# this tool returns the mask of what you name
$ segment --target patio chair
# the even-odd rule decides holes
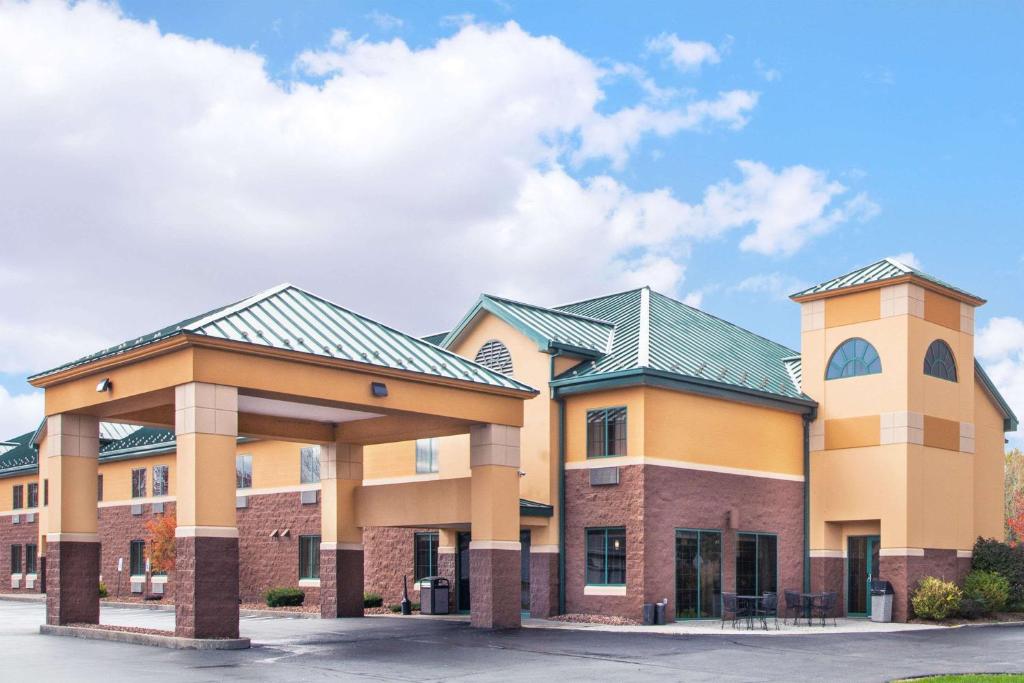
[[[827,618],[832,617],[834,626],[837,625],[835,614],[838,596],[837,592],[825,592],[819,598],[814,600],[812,604],[812,614],[814,618],[820,618],[823,628]]]
[[[740,608],[737,594],[733,593],[722,593],[722,621],[721,628],[723,628],[727,620],[732,622],[733,629],[735,629],[737,620],[747,617],[746,611]]]
[[[791,590],[784,590],[784,597],[785,601],[784,608],[784,624],[789,616],[792,614],[794,626],[798,621],[804,614],[804,602],[800,592]]]
[[[767,621],[769,618],[773,619],[776,630],[779,630],[778,618],[778,597],[777,593],[771,592],[764,592],[757,611],[757,615],[761,620],[764,627],[767,631]]]

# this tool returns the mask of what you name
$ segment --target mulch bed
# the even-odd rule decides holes
[[[975,624],[996,623],[1024,621],[1024,612],[1000,612],[976,619],[968,619],[960,617],[948,618],[940,621],[928,620],[917,618],[912,619],[907,623],[927,625],[937,625],[935,624],[950,626]]]
[[[245,602],[240,605],[241,609],[259,610],[264,611],[301,613],[320,613],[320,608],[319,604],[306,604],[299,606],[290,606],[268,607],[265,602]]]
[[[124,632],[174,637],[174,631],[137,627],[83,623],[72,623],[67,626],[98,630]]]
[[[641,623],[637,620],[623,617],[586,614],[566,614],[553,616],[548,619],[551,621],[557,621],[571,623],[609,625],[638,625]]]

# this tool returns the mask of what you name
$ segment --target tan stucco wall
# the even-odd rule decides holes
[[[27,485],[31,482],[41,482],[36,474],[0,479],[0,512],[10,512],[13,508],[13,488],[19,485],[23,487],[23,510],[27,505],[28,498],[27,493]],[[39,505],[41,506],[43,502],[43,488],[41,483],[40,483],[39,492]]]
[[[645,389],[641,387],[630,387],[571,396],[566,399],[566,462],[587,461],[586,422],[587,411],[602,408],[627,407],[627,456],[645,456]]]
[[[146,468],[146,497],[150,497],[152,493],[153,476],[152,471],[154,466],[165,465],[169,467],[168,481],[169,485],[169,495],[175,495],[176,489],[176,457],[174,452],[160,455],[100,464],[98,472],[103,475],[104,485],[104,502],[127,501],[131,499],[131,488],[132,470],[138,468]]]
[[[975,420],[975,452],[973,456],[973,489],[975,536],[1000,539],[1004,536],[1004,518],[1003,495],[1005,468],[1005,449],[1002,414],[978,382],[976,382]]]

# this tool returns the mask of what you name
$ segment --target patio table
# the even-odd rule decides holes
[[[742,607],[746,620],[748,630],[753,630],[754,626],[754,619],[758,612],[758,609],[764,596],[756,595],[737,595],[737,602]],[[762,623],[765,630],[768,630],[766,618],[761,617]]]
[[[802,604],[808,626],[812,626],[812,617],[814,600],[819,600],[823,598],[824,594],[823,592],[816,592],[814,593],[801,593]]]

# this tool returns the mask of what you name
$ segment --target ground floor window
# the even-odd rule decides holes
[[[129,565],[130,571],[130,575],[135,576],[140,576],[145,574],[145,541],[141,540],[134,540],[130,542],[130,561]]]
[[[320,579],[320,553],[321,535],[311,535],[309,536],[300,536],[299,541],[299,575],[300,579]]]
[[[21,557],[22,549],[20,545],[11,545],[11,574],[20,574],[22,571],[22,561]]]
[[[425,577],[438,575],[438,552],[439,534],[435,532],[422,532],[415,534],[414,539],[415,550],[414,569],[414,580],[419,580]]]
[[[684,619],[718,618],[721,614],[722,562],[722,533],[717,530],[681,529],[676,531],[676,618]]]
[[[760,595],[766,592],[777,592],[777,537],[773,534],[739,533],[737,537],[736,564],[736,592],[741,595]]]
[[[25,556],[26,574],[35,574],[37,571],[37,544],[26,544],[25,549]]]
[[[619,527],[586,529],[587,567],[586,581],[588,585],[626,585],[626,529]]]

